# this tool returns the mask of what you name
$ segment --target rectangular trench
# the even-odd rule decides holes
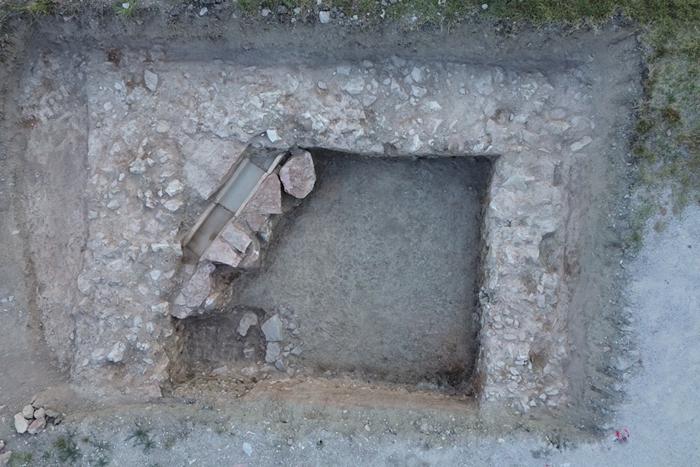
[[[313,153],[318,178],[313,193],[279,219],[260,270],[242,274],[231,283],[233,298],[230,307],[206,318],[192,318],[182,321],[182,362],[192,376],[222,367],[242,368],[265,363],[265,338],[260,326],[253,326],[245,337],[237,331],[244,315],[256,314],[258,324],[275,315],[280,317],[284,328],[280,351],[285,359],[284,372],[292,375],[349,376],[359,380],[466,390],[478,352],[477,296],[483,200],[491,175],[491,161],[480,157],[370,157],[319,150]]]

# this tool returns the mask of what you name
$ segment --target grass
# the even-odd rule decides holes
[[[150,435],[150,431],[137,425],[135,429],[124,441],[132,441],[134,446],[142,448],[144,452],[148,452],[155,447],[155,442],[151,439]]]
[[[138,6],[138,0],[122,0],[116,2],[113,7],[116,14],[123,17],[129,18],[134,16],[137,10]]]
[[[19,11],[25,12],[33,16],[44,16],[53,14],[55,10],[56,6],[56,2],[53,0],[33,0],[35,1],[28,2],[24,5],[18,6]]]
[[[59,437],[54,441],[53,446],[56,450],[59,461],[66,463],[74,464],[81,458],[82,454],[74,439],[74,434],[68,434],[68,435]]]
[[[22,467],[26,466],[31,465],[33,458],[32,453],[26,452],[21,452],[13,451],[10,457],[7,465],[10,467]]]

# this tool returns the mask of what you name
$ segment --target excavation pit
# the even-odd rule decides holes
[[[597,120],[594,90],[578,73],[578,64],[564,61],[541,68],[522,63],[500,64],[396,49],[358,58],[350,46],[343,55],[283,54],[277,50],[234,52],[206,41],[143,43],[118,48],[110,37],[104,47],[59,41],[33,50],[16,96],[18,130],[26,137],[18,183],[25,198],[27,253],[35,267],[37,314],[43,323],[47,345],[75,382],[143,397],[180,391],[187,384],[230,375],[263,390],[280,380],[372,383],[476,395],[481,407],[504,407],[513,412],[545,412],[569,406],[586,380],[581,372],[570,374],[582,357],[570,349],[585,347],[581,308],[590,304],[588,289],[579,285],[588,232],[589,207],[600,171],[595,158],[610,146],[602,130],[615,122]],[[262,165],[248,187],[279,189],[281,168],[296,149],[311,149],[318,173],[317,184],[306,199],[268,197],[242,223],[249,240],[240,244],[261,257],[229,267],[203,254],[211,247],[209,235],[188,251],[187,235],[217,199],[217,190],[237,164],[263,151],[281,159],[280,166]],[[278,315],[284,338],[271,350],[261,324]],[[243,340],[238,329],[246,312],[257,321]],[[208,225],[214,235],[235,213],[223,213]],[[229,209],[246,209],[246,190],[240,191]]]
[[[212,317],[184,320],[184,358],[193,374],[223,366],[244,367],[265,360],[264,336],[257,325],[244,337],[236,331],[246,313],[256,313],[260,322],[277,314],[286,322],[280,360],[286,371],[325,375],[348,374],[359,379],[411,384],[425,383],[437,387],[465,387],[474,366],[477,346],[478,315],[477,310],[478,263],[481,252],[482,203],[490,176],[491,162],[483,157],[382,158],[314,151],[317,179],[313,193],[283,216],[277,226],[260,270],[239,275],[231,284],[232,302],[223,312]]]

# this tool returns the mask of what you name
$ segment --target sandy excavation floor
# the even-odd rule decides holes
[[[554,38],[527,32],[512,40],[491,35],[487,26],[471,26],[458,34],[418,33],[409,45],[404,36],[306,26],[289,31],[272,28],[252,34],[244,23],[213,24],[219,39],[213,42],[183,25],[179,41],[168,39],[169,26],[155,20],[139,32],[125,32],[116,24],[41,23],[3,72],[3,156],[0,160],[0,307],[5,333],[0,350],[0,459],[23,465],[692,465],[698,462],[697,417],[689,410],[698,380],[697,317],[698,211],[691,208],[661,233],[652,232],[635,259],[623,255],[629,181],[628,146],[634,104],[641,94],[640,54],[633,34],[618,28]],[[612,439],[616,429],[630,432],[627,442]]]

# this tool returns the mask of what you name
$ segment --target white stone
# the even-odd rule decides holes
[[[162,120],[157,122],[156,127],[156,132],[159,133],[165,133],[169,131],[170,127],[169,123],[165,121]]]
[[[281,139],[278,134],[277,130],[275,129],[270,129],[266,130],[266,135],[269,140],[271,143],[275,143]]]
[[[134,160],[129,164],[129,172],[133,174],[139,175],[145,173],[146,169],[147,169],[146,164],[144,160],[140,158],[138,158]]]
[[[570,148],[572,152],[576,152],[582,149],[586,146],[592,142],[592,138],[588,136],[584,136],[581,140],[577,141],[570,145]]]
[[[155,92],[157,89],[159,79],[157,74],[147,69],[144,72],[144,82],[147,89],[152,92]]]
[[[342,89],[349,94],[353,95],[357,95],[363,92],[365,85],[363,77],[354,77],[349,80],[343,85]]]
[[[15,429],[17,433],[22,434],[26,432],[29,426],[29,422],[27,420],[22,414],[23,413],[17,413],[14,417],[14,423]]]
[[[330,22],[331,20],[331,16],[329,11],[320,11],[319,14],[319,20],[321,24],[326,24]]]
[[[163,205],[167,210],[171,212],[175,212],[181,208],[183,204],[182,200],[176,199],[170,199],[166,201]]]
[[[423,82],[423,73],[421,69],[417,67],[413,67],[412,71],[411,71],[410,75],[414,82],[419,83]]]
[[[115,343],[109,353],[107,354],[106,359],[110,362],[114,363],[118,363],[122,361],[126,350],[126,346],[123,342]]]
[[[245,454],[250,457],[252,455],[253,451],[253,449],[249,442],[244,442],[242,446],[242,448]]]
[[[120,202],[116,199],[113,199],[107,204],[107,208],[111,210],[116,210],[120,208],[121,206]]]
[[[307,151],[298,151],[284,164],[280,171],[280,179],[283,185],[285,192],[299,199],[305,198],[313,189],[316,179],[312,155]]]
[[[280,353],[280,348],[279,343],[275,342],[269,342],[267,343],[265,359],[266,363],[272,363],[276,361],[279,357]]]
[[[25,419],[30,420],[33,418],[34,414],[34,407],[31,405],[27,405],[23,407],[22,412],[21,412]]]
[[[427,89],[419,86],[412,85],[411,88],[411,95],[414,97],[419,98],[424,97],[427,93]]]
[[[184,186],[180,180],[176,179],[171,181],[170,181],[166,187],[165,188],[165,193],[172,197],[182,192],[184,188]]]
[[[237,331],[240,336],[245,337],[249,331],[250,327],[254,326],[258,324],[258,319],[256,314],[252,312],[246,312],[241,319],[238,324]]]
[[[200,17],[206,15],[208,11],[208,8],[206,7],[202,7],[199,12],[199,15]]]
[[[282,335],[284,327],[282,322],[278,315],[274,315],[262,324],[262,330],[268,342],[274,342],[282,340]]]

